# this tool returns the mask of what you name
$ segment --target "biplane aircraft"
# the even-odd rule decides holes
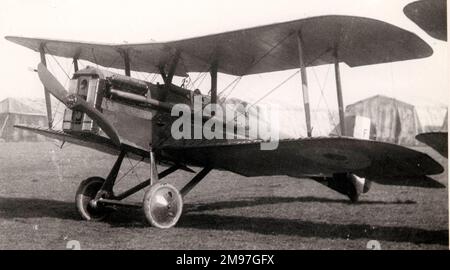
[[[447,41],[447,0],[423,0],[409,3],[404,9],[404,14],[421,28],[434,38],[444,41]],[[416,139],[434,149],[444,157],[448,157],[448,148],[447,115],[444,122],[442,131],[427,132],[416,135]]]
[[[355,67],[428,57],[433,54],[432,48],[415,34],[390,24],[369,18],[335,15],[308,18],[212,35],[173,41],[114,45],[9,36],[5,38],[40,53],[42,59],[36,70],[44,86],[48,112],[49,127],[16,126],[59,140],[92,148],[119,156],[106,178],[92,177],[82,181],[76,194],[76,204],[81,217],[87,220],[100,220],[108,214],[110,208],[130,204],[123,199],[147,187],[141,206],[149,223],[160,228],[173,227],[181,216],[184,198],[212,169],[229,171],[246,177],[284,175],[299,178],[309,178],[318,181],[356,201],[361,193],[368,191],[371,181],[385,183],[386,177],[391,177],[390,184],[397,184],[396,177],[419,177],[424,182],[424,176],[442,173],[444,168],[426,154],[394,144],[345,136],[346,132],[340,73],[340,62]],[[236,137],[232,139],[174,139],[169,128],[177,117],[170,114],[176,103],[192,107],[194,100],[200,96],[204,106],[209,104],[218,105],[221,101],[217,89],[218,73],[240,76],[285,70],[300,69],[307,131],[307,137],[294,139],[280,139],[276,149],[263,151],[259,146],[266,141],[257,137]],[[332,64],[335,70],[341,132],[338,136],[312,137],[308,92],[307,67]],[[120,167],[125,155],[149,162],[149,179],[117,195],[113,190]],[[74,73],[69,88],[65,89],[46,67],[46,54],[73,59]],[[184,76],[191,72],[205,72],[211,75],[210,96],[172,84],[174,76]],[[201,167],[200,171],[180,190],[160,179],[178,170],[192,171],[191,167]],[[62,131],[52,130],[51,103],[50,94],[66,105]],[[132,70],[160,74],[165,84],[153,84],[130,76]],[[125,75],[111,73],[97,68],[78,69],[78,60],[85,60],[102,66],[123,69]],[[212,114],[202,118],[202,124],[218,116]],[[157,172],[157,164],[168,166],[164,171]]]

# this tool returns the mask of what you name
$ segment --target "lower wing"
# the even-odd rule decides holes
[[[101,136],[85,132],[73,133],[74,134],[61,131],[54,130],[41,127],[37,127],[21,125],[14,125],[15,128],[23,129],[47,137],[74,144],[93,149],[106,153],[114,155],[118,155],[120,153],[121,147],[131,154],[129,157],[136,159],[141,159],[148,156],[148,151],[136,147],[131,145],[123,144],[120,147],[114,144],[113,141],[108,138]]]
[[[286,175],[298,177],[303,176],[328,176],[338,173],[353,173],[361,177],[406,176],[420,176],[438,174],[444,171],[442,166],[426,154],[398,145],[382,142],[344,137],[325,137],[323,138],[309,138],[290,140],[281,140],[275,150],[261,151],[259,142],[239,142],[215,143],[211,142],[192,145],[173,146],[169,145],[163,148],[163,154],[182,163],[200,166],[208,166],[218,169],[228,170],[246,176]]]
[[[285,175],[296,177],[330,176],[340,173],[352,173],[385,184],[401,185],[405,177],[420,177],[416,179],[429,179],[423,176],[442,173],[444,170],[442,166],[426,154],[408,148],[393,144],[375,141],[343,137],[329,137],[325,138],[309,138],[279,141],[276,150],[260,150],[261,142],[249,141],[205,141],[185,143],[166,145],[161,148],[160,156],[163,160],[176,163],[225,170],[246,176],[262,176]],[[109,139],[101,136],[85,134],[70,134],[63,132],[41,128],[16,125],[17,128],[25,129],[48,137],[94,149],[111,154],[118,154],[121,150]],[[124,144],[122,146],[137,158],[146,157],[149,152]]]

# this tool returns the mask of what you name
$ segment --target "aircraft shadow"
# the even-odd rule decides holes
[[[386,176],[382,178],[378,178],[370,179],[373,181],[379,184],[386,185],[407,186],[412,187],[416,187],[436,189],[443,189],[447,186],[434,179],[428,176],[405,177],[392,177]]]
[[[269,205],[283,203],[296,203],[294,202],[309,203],[315,202],[324,203],[338,203],[352,205],[368,205],[377,204],[381,205],[404,204],[416,204],[416,202],[411,200],[399,201],[366,201],[362,200],[356,203],[352,203],[350,200],[345,198],[341,199],[319,198],[317,197],[308,196],[304,197],[250,197],[238,200],[230,201],[226,201],[214,202],[202,204],[203,203],[192,205],[194,204],[186,204],[184,213],[192,212],[196,212],[216,210],[227,209],[256,206],[263,205]]]
[[[80,220],[75,208],[74,202],[70,202],[46,199],[34,198],[0,197],[0,217],[9,219],[14,218],[33,218],[46,217],[77,220]],[[346,199],[333,199],[310,197],[252,197],[239,200],[231,201],[214,202],[205,204],[185,204],[185,213],[238,208],[282,203],[305,202],[341,203],[346,204],[352,204]],[[385,202],[383,201],[362,201],[357,204],[414,204],[414,201]],[[133,213],[133,209],[121,209],[117,212],[124,212],[125,219],[129,210]]]
[[[182,217],[176,226],[184,228],[192,228],[206,230],[243,231],[267,235],[282,235],[306,237],[316,237],[328,239],[375,239],[379,241],[408,242],[418,244],[436,244],[448,246],[448,240],[449,234],[448,230],[430,230],[401,226],[378,226],[374,227],[367,224],[334,224],[322,222],[315,222],[299,220],[259,217],[228,216],[224,216],[213,214],[188,214]]]
[[[323,222],[315,222],[299,220],[262,217],[228,216],[200,213],[206,211],[280,203],[301,202],[347,203],[346,199],[342,200],[310,197],[290,198],[276,197],[256,197],[256,198],[232,201],[228,201],[197,205],[190,204],[186,205],[187,210],[178,223],[177,228],[191,228],[203,230],[216,230],[245,231],[253,233],[272,235],[286,235],[306,237],[314,237],[350,239],[375,239],[379,241],[411,242],[418,244],[435,244],[448,245],[448,230],[427,230],[402,226],[398,227],[384,226],[373,227],[367,224],[335,224]],[[73,202],[69,202],[34,198],[0,198],[0,218],[12,219],[17,218],[42,218],[46,217],[81,221],[76,211]],[[121,209],[104,221],[112,227],[147,227],[141,209]],[[362,201],[366,204],[410,204],[416,202],[408,201],[401,202]]]
[[[67,202],[63,201],[32,198],[0,197],[0,218],[12,219],[15,218],[40,218],[45,217],[65,219],[75,220],[80,220],[77,213],[74,202]]]

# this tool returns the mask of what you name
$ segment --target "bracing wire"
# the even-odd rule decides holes
[[[134,172],[134,170],[143,160],[144,159],[139,160],[136,164],[133,165],[127,153],[126,155],[127,159],[129,162],[131,166],[131,168],[126,171],[120,178],[116,180],[116,183],[118,183],[123,179],[132,171],[135,173],[136,177],[140,180],[136,172]]]
[[[238,77],[238,80],[233,81],[235,82],[229,93],[223,97],[223,100],[226,100],[231,94],[235,89],[241,80],[242,78],[242,76]],[[223,90],[225,91],[228,87]]]
[[[94,59],[95,64],[97,69],[99,68],[98,62],[93,48],[91,50],[92,55]]]
[[[48,55],[49,54],[52,58],[53,60],[58,66],[61,70],[66,76],[66,81],[65,79],[64,87],[67,87],[67,84],[70,79],[70,77],[66,71],[62,66],[60,62],[58,61],[54,55],[49,53],[48,49],[45,47],[44,46],[44,50],[46,50]],[[60,121],[54,122],[57,112],[61,103],[62,102],[58,100],[56,107],[51,120],[53,124],[52,127],[53,128],[57,125],[62,121],[62,119],[58,120]],[[55,71],[52,67],[50,60],[49,62],[49,67],[54,71]],[[71,68],[69,71],[70,74],[71,70]]]
[[[328,66],[323,85],[321,85],[320,81],[314,68],[314,66],[312,69],[317,83],[319,87],[320,93],[321,91],[321,96],[318,103],[316,107],[317,110],[323,98],[324,101],[325,106],[326,105],[328,113],[332,121],[334,126],[337,126],[336,120],[334,117],[334,116],[331,111],[327,101],[325,97],[324,91],[327,83],[330,69],[331,66]]]
[[[292,32],[288,34],[283,38],[279,41],[273,46],[265,53],[259,58],[255,61],[248,67],[246,72],[243,74],[248,74],[248,72],[258,64],[274,50],[279,46],[286,40],[294,34],[294,32]],[[240,75],[234,80],[223,90],[217,94],[220,96],[225,90],[227,88],[236,81],[238,81],[239,82],[244,75]],[[230,92],[227,96],[228,96],[233,92],[236,87],[233,87],[231,91]]]
[[[296,72],[291,75],[281,83],[276,86],[269,91],[259,99],[255,102],[250,105],[245,111],[246,112],[248,112],[248,108],[249,109],[255,105],[260,102],[268,96],[278,89],[283,85],[293,78],[293,77],[299,73],[300,73],[300,70],[297,70]],[[330,51],[332,49],[328,49],[326,50],[318,56],[313,59],[309,62],[308,62],[306,66],[308,66],[315,62],[316,60],[321,58],[324,55]],[[235,121],[238,116],[237,114],[234,118],[228,122]],[[239,113],[243,115],[241,112],[237,112]]]
[[[296,75],[301,72],[299,71],[301,70],[297,70],[283,81],[274,87],[260,98],[256,101],[246,108],[245,113],[247,113],[249,109],[253,107],[258,103],[264,99],[282,86],[290,80]],[[235,116],[235,117],[227,122],[227,124],[237,119],[238,115]],[[245,116],[243,113],[238,111],[240,114]]]

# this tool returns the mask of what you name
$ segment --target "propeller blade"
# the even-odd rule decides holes
[[[68,106],[67,102],[67,98],[69,95],[69,93],[64,87],[42,63],[41,62],[38,66],[38,75],[42,83],[47,91],[48,91],[56,98],[67,106]]]
[[[121,142],[118,134],[114,127],[110,123],[104,116],[103,114],[93,107],[83,99],[75,95],[70,95],[69,99],[74,102],[72,106],[73,109],[83,112],[87,115],[94,121],[98,124],[98,125],[112,141],[115,145],[120,146]],[[72,100],[75,98],[77,100]]]
[[[105,117],[102,113],[93,107],[82,98],[75,94],[70,94],[41,62],[38,66],[38,74],[41,81],[45,88],[54,96],[68,107],[68,108],[77,110],[82,112],[89,116],[92,120],[96,122],[98,125],[113,142],[115,145],[120,146],[121,142],[117,132],[115,129]]]

